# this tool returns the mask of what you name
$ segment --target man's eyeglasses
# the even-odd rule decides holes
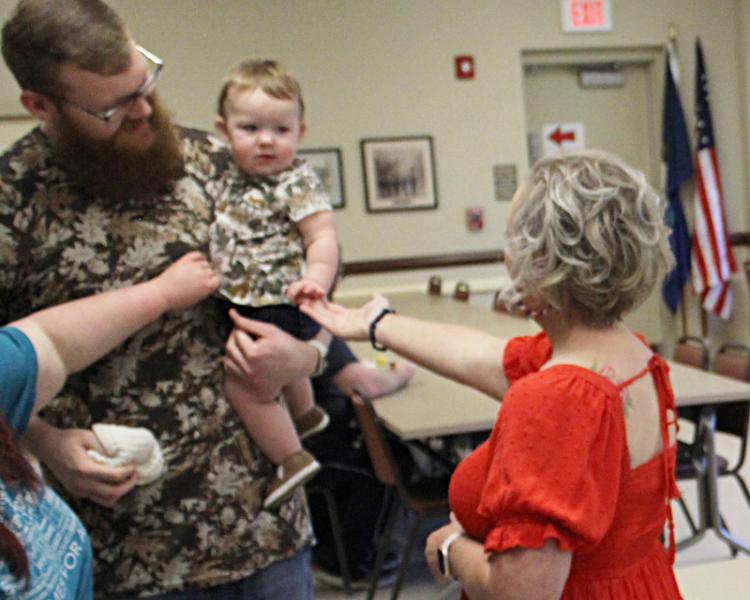
[[[104,111],[95,111],[81,105],[64,97],[48,93],[44,94],[64,102],[86,113],[107,123],[114,121],[126,114],[140,98],[149,96],[155,90],[158,78],[163,68],[163,60],[141,46],[136,46],[139,53],[147,59],[148,63],[148,76],[139,89],[130,94],[114,106]]]

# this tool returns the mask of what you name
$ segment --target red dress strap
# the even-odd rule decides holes
[[[651,362],[650,360],[646,367],[640,372],[634,376],[623,382],[617,385],[617,389],[621,392],[627,387],[650,372],[652,368]]]
[[[660,406],[660,416],[662,440],[662,452],[666,493],[666,503],[669,532],[669,541],[668,556],[670,564],[674,565],[675,555],[675,542],[674,525],[671,501],[679,497],[679,493],[675,476],[675,454],[670,447],[669,432],[670,426],[674,426],[676,432],[678,428],[677,415],[674,394],[668,376],[667,367],[659,356],[653,355],[649,362],[649,369],[653,374]],[[671,411],[671,418],[669,418],[669,411]]]
[[[669,544],[668,555],[671,565],[675,561],[675,541],[673,515],[671,505],[671,500],[678,497],[679,493],[675,478],[675,466],[669,442],[669,426],[677,427],[677,415],[673,391],[666,375],[666,371],[663,361],[656,355],[652,355],[646,367],[639,373],[618,385],[617,389],[621,392],[634,382],[649,373],[653,374],[659,402],[660,426],[662,441],[662,452],[665,484],[667,492],[666,497],[667,512],[669,531]],[[667,418],[670,410],[672,418]]]

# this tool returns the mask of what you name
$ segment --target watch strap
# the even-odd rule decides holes
[[[456,531],[448,536],[443,542],[438,549],[438,562],[439,568],[442,574],[452,579],[455,579],[450,567],[450,563],[449,554],[450,548],[454,541],[463,535],[463,531]]]
[[[319,340],[313,338],[305,342],[315,348],[318,352],[318,356],[314,370],[310,375],[310,377],[318,377],[324,372],[327,366],[327,360],[328,346]]]

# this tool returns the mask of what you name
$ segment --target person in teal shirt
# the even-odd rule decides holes
[[[24,432],[32,415],[56,395],[68,375],[85,367],[106,354],[138,330],[168,311],[186,308],[207,297],[218,287],[219,279],[199,252],[189,252],[160,275],[144,283],[59,305],[33,314],[0,329],[0,597],[24,599],[87,600],[92,598],[92,550],[87,532],[78,517],[52,489],[42,483],[38,474],[21,452],[15,440]],[[131,485],[137,474],[133,465],[124,465],[111,473],[125,486]]]

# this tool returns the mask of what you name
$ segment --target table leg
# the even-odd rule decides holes
[[[706,489],[708,501],[707,508],[708,526],[715,531],[718,537],[733,549],[750,554],[750,547],[727,531],[722,522],[719,511],[718,477],[715,448],[715,406],[706,406],[701,413],[700,427],[704,427],[703,436],[703,446],[706,458]]]
[[[707,474],[708,470],[707,452],[705,446],[705,431],[707,427],[712,426],[711,422],[708,418],[704,421],[702,417],[696,425],[697,431],[694,437],[695,444],[699,447],[699,451],[693,453],[692,460],[696,475],[696,481],[698,505],[698,529],[693,535],[676,544],[676,550],[680,551],[693,545],[703,538],[711,525],[710,496],[710,491]]]

